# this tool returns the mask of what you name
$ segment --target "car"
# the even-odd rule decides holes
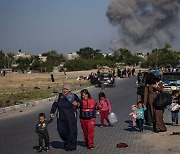
[[[177,90],[180,91],[180,72],[164,72],[162,75],[162,81],[164,89],[165,92],[172,93],[173,90]]]
[[[102,86],[102,84],[105,86],[113,86],[114,88],[115,84],[115,78],[112,73],[99,73],[97,76],[97,85],[98,87]]]

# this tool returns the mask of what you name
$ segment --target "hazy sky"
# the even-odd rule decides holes
[[[107,52],[109,47],[110,41],[115,35],[116,37],[117,29],[109,24],[106,14],[107,8],[111,0],[0,0],[0,48],[5,52],[16,52],[20,49],[24,52],[35,54],[46,52],[53,49],[65,54],[78,50],[83,47],[91,47],[95,49],[100,49],[104,52]]]

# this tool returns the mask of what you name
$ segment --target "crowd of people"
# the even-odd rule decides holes
[[[128,67],[130,68],[126,68],[126,67],[122,69],[118,67],[115,71],[115,69],[113,69],[106,72],[109,73],[113,75],[113,77],[121,78],[125,78],[133,76],[135,76],[136,71],[134,67],[132,68]],[[88,77],[85,79],[89,79],[92,85],[98,84],[97,83],[99,73],[100,75],[100,70],[98,70],[97,73],[90,73]]]
[[[47,129],[47,125],[52,122],[55,117],[55,112],[57,117],[57,130],[61,139],[64,143],[64,150],[69,151],[76,150],[77,146],[77,110],[79,109],[80,113],[79,115],[81,127],[83,131],[84,137],[85,146],[89,149],[94,149],[94,129],[96,118],[97,111],[100,112],[100,128],[104,128],[104,121],[105,119],[110,127],[112,123],[109,121],[108,114],[112,112],[111,104],[109,100],[106,96],[104,92],[99,92],[99,102],[97,103],[91,96],[88,90],[86,89],[81,90],[81,94],[80,98],[72,92],[69,84],[64,84],[62,91],[56,99],[53,104],[50,113],[50,120],[46,120],[44,113],[40,113],[38,122],[36,126],[36,131],[39,137],[39,147],[38,152],[42,152],[43,139],[45,142],[45,146],[44,150],[49,152],[49,137]],[[143,131],[144,120],[147,126],[152,127],[154,132],[158,133],[167,131],[166,127],[163,120],[164,107],[159,107],[156,102],[158,97],[163,93],[163,87],[162,82],[158,75],[153,73],[142,73],[140,70],[137,76],[138,83],[137,94],[137,103],[134,105],[132,105],[132,111],[130,114],[132,117],[132,124],[134,128],[138,128],[140,132],[144,132]],[[179,92],[175,90],[172,94],[171,99],[168,100],[168,105],[170,105],[170,109],[172,114],[172,125],[178,125],[178,114],[180,107],[180,96]],[[121,77],[122,73],[124,77],[130,77],[131,75],[135,75],[135,69],[124,69],[121,71],[117,69],[117,77]],[[167,100],[166,105],[167,107]]]
[[[172,125],[178,125],[178,114],[180,107],[180,96],[179,92],[175,89],[172,93],[172,97],[171,95],[163,92],[163,85],[161,79],[159,78],[159,74],[150,73],[146,72],[143,74],[140,69],[137,78],[138,82],[137,97],[137,105],[133,105],[132,107],[132,111],[130,114],[132,117],[132,124],[134,127],[138,127],[140,132],[143,131],[143,123],[145,120],[145,124],[149,126],[153,126],[153,131],[157,133],[159,132],[163,132],[167,131],[167,129],[164,123],[163,118],[163,114],[166,106],[170,105],[170,109],[172,113]],[[157,105],[157,101],[166,104],[162,107],[161,107]],[[165,98],[157,99],[160,97],[166,97],[166,101]],[[140,120],[141,118],[141,122],[139,122]]]
[[[94,129],[96,118],[97,110],[100,112],[101,116],[101,121],[100,128],[103,128],[105,119],[108,123],[108,126],[112,126],[108,118],[108,115],[111,111],[111,105],[109,99],[107,99],[105,93],[101,92],[99,94],[99,102],[97,103],[91,96],[87,89],[85,89],[81,90],[81,98],[80,98],[75,94],[71,92],[71,88],[69,84],[65,84],[62,89],[62,91],[56,99],[53,104],[50,113],[50,120],[46,120],[45,115],[44,113],[40,113],[38,118],[39,118],[38,122],[36,126],[36,132],[38,133],[39,139],[39,145],[38,152],[42,152],[43,148],[42,145],[44,139],[45,143],[45,147],[44,150],[49,152],[49,137],[47,129],[47,125],[54,119],[56,111],[57,111],[57,130],[59,134],[60,137],[64,143],[64,148],[67,152],[68,151],[76,150],[77,144],[77,109],[80,109],[80,114],[79,114],[81,126],[83,131],[84,136],[85,146],[89,149],[94,149]]]

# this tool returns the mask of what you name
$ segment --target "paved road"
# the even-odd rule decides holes
[[[112,106],[113,112],[115,112],[118,118],[118,121],[114,127],[109,127],[99,128],[99,115],[97,118],[95,129],[95,150],[89,150],[84,147],[83,136],[82,130],[78,120],[78,146],[77,150],[69,153],[102,153],[123,153],[121,154],[129,153],[127,154],[136,153],[149,153],[149,148],[146,144],[141,142],[141,133],[131,128],[128,122],[129,118],[130,120],[129,114],[131,110],[131,105],[135,103],[136,89],[136,83],[135,85],[136,76],[131,78],[117,80],[115,88],[106,88],[104,91],[111,102]],[[36,149],[38,144],[37,136],[34,131],[35,125],[37,121],[37,115],[41,112],[45,112],[48,116],[51,104],[37,111],[21,116],[9,118],[5,120],[0,120],[0,154],[17,154],[36,153]],[[48,126],[50,136],[51,144],[51,149],[49,153],[68,153],[62,149],[62,144],[59,140],[58,134],[56,130],[56,119]],[[125,142],[130,145],[128,148],[124,148],[120,149],[116,148],[116,144],[120,142]],[[90,91],[93,98],[97,99],[98,93],[102,90],[99,88]],[[150,131],[145,129],[144,134],[146,131]]]

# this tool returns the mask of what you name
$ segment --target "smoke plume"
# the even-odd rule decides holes
[[[119,30],[119,38],[111,41],[111,48],[115,49],[121,47],[130,49],[134,51],[148,51],[157,48],[163,47],[165,43],[172,44],[174,40],[177,36],[179,32],[180,24],[179,20],[180,18],[180,0],[112,0],[105,15],[108,17],[110,23],[114,26],[118,26]]]

